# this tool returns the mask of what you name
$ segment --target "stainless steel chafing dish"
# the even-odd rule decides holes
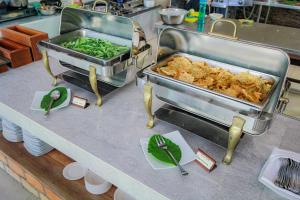
[[[223,161],[227,164],[231,162],[233,152],[243,132],[248,134],[257,135],[264,133],[269,127],[272,120],[273,114],[280,99],[289,63],[289,57],[282,51],[244,42],[240,42],[235,39],[225,38],[218,36],[186,31],[173,28],[165,28],[160,34],[158,48],[157,64],[147,67],[137,73],[137,85],[144,85],[144,96],[145,106],[148,116],[148,120],[147,127],[152,128],[154,124],[154,117],[152,113],[152,91],[158,99],[178,108],[182,109],[192,114],[203,117],[218,124],[229,127],[229,133],[227,151]],[[257,104],[231,97],[162,75],[159,74],[153,70],[168,58],[176,54],[183,55],[193,60],[202,60],[207,62],[211,65],[227,69],[233,72],[249,71],[251,74],[255,74],[274,81],[273,88],[264,102]]]
[[[97,104],[99,107],[102,103],[101,96],[101,91],[98,91],[97,80],[107,83],[116,87],[121,87],[133,80],[138,69],[143,67],[144,59],[151,51],[151,47],[147,43],[145,39],[144,32],[136,22],[127,17],[115,16],[108,14],[80,9],[66,8],[61,13],[60,35],[54,38],[39,43],[39,47],[42,53],[45,67],[48,72],[53,79],[53,84],[56,85],[58,76],[54,75],[51,70],[48,59],[48,55],[64,63],[68,64],[64,66],[79,74],[88,75],[91,87],[97,97]],[[79,37],[84,37],[97,38],[107,40],[115,44],[129,47],[128,51],[107,60],[101,59],[68,49],[60,45],[61,43],[78,38]]]

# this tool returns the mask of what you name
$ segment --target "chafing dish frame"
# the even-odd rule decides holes
[[[171,56],[176,53],[181,52],[237,66],[243,68],[247,71],[251,70],[278,77],[278,82],[268,102],[260,108],[247,103],[233,100],[224,96],[219,96],[221,101],[218,101],[214,98],[209,98],[205,95],[198,93],[199,91],[209,93],[186,83],[148,72],[156,65],[149,66],[138,72],[136,81],[138,86],[143,86],[144,90],[144,103],[148,118],[147,127],[151,129],[154,125],[154,117],[152,113],[152,106],[153,92],[157,98],[171,105],[216,122],[229,127],[229,135],[227,152],[222,161],[226,164],[230,164],[232,160],[234,150],[240,139],[243,132],[253,135],[258,135],[264,133],[270,126],[276,106],[280,98],[285,80],[288,66],[290,61],[286,53],[278,50],[256,44],[238,41],[234,39],[224,38],[217,36],[176,29],[177,28],[166,28],[160,33],[159,40],[157,61],[159,62],[164,59]],[[257,56],[263,59],[255,59],[252,63],[250,58],[243,56],[243,53],[248,53],[254,56]],[[221,44],[224,51],[220,49],[214,49],[210,44]],[[237,55],[232,54],[233,51]]]
[[[134,21],[129,18],[91,11],[81,9],[69,8],[64,8],[61,15],[60,36],[44,41],[39,42],[38,46],[42,54],[44,66],[48,73],[53,78],[52,85],[56,85],[59,77],[52,72],[49,62],[49,56],[74,66],[69,68],[77,73],[85,69],[88,73],[90,84],[97,98],[97,105],[102,106],[101,90],[100,92],[97,86],[97,79],[117,87],[122,87],[133,80],[138,69],[143,68],[145,57],[151,53],[151,46],[146,41],[144,33],[137,22]],[[107,60],[100,59],[72,50],[63,47],[59,45],[62,38],[78,36],[82,36],[83,35],[89,36],[90,35],[110,41],[118,45],[125,45],[129,47],[130,51]]]

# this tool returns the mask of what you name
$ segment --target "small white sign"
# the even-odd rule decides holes
[[[87,99],[82,98],[75,96],[72,98],[72,104],[82,108],[86,108],[87,104],[88,100],[87,102]]]
[[[206,153],[199,149],[198,150],[196,154],[196,161],[199,165],[205,169],[205,170],[210,171],[214,169],[216,165],[216,161],[212,158],[206,154]]]

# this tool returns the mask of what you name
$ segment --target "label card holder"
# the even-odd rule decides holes
[[[75,105],[76,106],[84,109],[85,108],[89,105],[88,102],[88,100],[77,96],[73,96],[72,101],[72,105]]]
[[[216,166],[216,161],[210,156],[202,150],[199,147],[196,153],[196,159],[195,161],[204,169],[209,172],[210,172],[215,168],[216,168],[217,164]]]

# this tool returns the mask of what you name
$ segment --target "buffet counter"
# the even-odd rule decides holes
[[[300,33],[300,29],[282,26],[260,23],[254,23],[251,25],[242,25],[238,20],[234,20],[230,19],[236,23],[237,27],[237,38],[241,41],[251,42],[258,43],[272,47],[281,49],[287,53],[292,57],[295,57],[296,59],[300,59],[300,42],[299,37]],[[231,36],[233,32],[233,26],[228,23],[218,23],[215,27],[216,32]],[[186,30],[194,31],[198,30],[198,23],[184,23],[180,25],[173,25],[173,27]],[[204,28],[203,32],[207,33],[211,30],[212,21],[207,18]],[[162,29],[169,26],[161,23],[156,24],[156,28]]]
[[[93,171],[118,187],[139,199],[148,200],[181,200],[185,199],[192,200],[229,199],[234,200],[245,199],[283,199],[258,182],[258,176],[263,165],[274,147],[291,150],[300,153],[300,140],[298,132],[300,126],[300,122],[277,114],[270,131],[260,136],[245,135],[238,146],[232,164],[228,166],[221,163],[226,150],[192,133],[179,129],[179,130],[191,147],[195,150],[199,147],[216,159],[218,167],[209,174],[195,163],[191,163],[185,166],[190,175],[182,177],[176,168],[167,170],[153,170],[144,157],[140,144],[140,139],[156,133],[164,134],[178,129],[176,126],[158,120],[154,129],[146,129],[146,116],[144,108],[142,91],[132,83],[105,96],[103,106],[99,109],[95,104],[96,99],[94,94],[64,82],[59,84],[70,88],[75,95],[88,99],[91,104],[88,108],[82,109],[75,106],[70,106],[61,110],[52,112],[46,119],[42,113],[30,110],[35,91],[49,90],[51,81],[45,70],[41,61],[39,61],[0,75],[0,115],[22,127],[73,159],[82,163]],[[50,60],[55,74],[64,70],[56,61]],[[163,104],[154,98],[153,106],[155,110]]]
[[[10,26],[21,25],[30,28],[48,33],[49,38],[51,38],[58,35],[59,34],[60,16],[61,16],[58,12],[57,14],[50,16],[34,16],[20,19],[16,20],[9,21],[0,23],[0,28],[4,28]]]

